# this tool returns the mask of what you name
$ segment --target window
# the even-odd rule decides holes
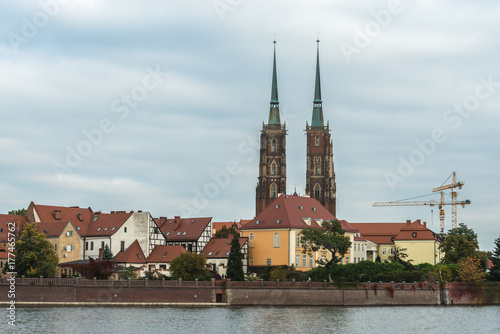
[[[124,233],[127,233],[127,227],[124,227]]]
[[[296,234],[296,247],[299,248],[301,247],[300,242],[300,234],[298,231]]]
[[[276,175],[277,173],[277,167],[275,163],[272,163],[271,168],[271,173],[272,175]]]
[[[85,250],[89,250],[89,242],[86,242],[85,245]]]
[[[276,222],[278,224],[282,221],[279,219],[277,219]]]
[[[326,254],[322,254],[321,257],[321,261],[324,263],[326,263]]]
[[[302,265],[303,267],[307,267],[307,255],[305,254],[303,254],[302,259]]]
[[[254,247],[254,235],[255,234],[251,233],[249,235],[249,247]]]
[[[72,245],[67,245],[66,247],[66,251],[71,252],[72,250]]]
[[[252,266],[254,265],[254,262],[253,257],[249,257],[249,265]]]
[[[271,266],[271,258],[267,258],[266,262],[267,266]]]
[[[166,265],[159,265],[159,269],[164,270],[166,270]]]
[[[413,238],[416,238],[417,236],[417,232],[413,232],[412,235]]]
[[[94,248],[94,243],[92,240],[90,243],[90,250],[93,250]]]
[[[319,146],[320,142],[320,140],[319,135],[316,135],[315,140],[315,146]]]
[[[125,242],[123,241],[121,241],[120,246],[121,251],[122,253],[125,249]]]
[[[300,253],[299,253],[297,254],[296,255],[296,266],[299,267],[300,267],[301,257]]]
[[[353,257],[353,263],[356,263],[356,257]]]
[[[69,237],[73,236],[72,235],[72,231],[67,231],[66,235]]]
[[[271,150],[272,152],[276,152],[277,150],[277,143],[276,139],[273,139],[271,145]]]
[[[314,187],[314,197],[316,198],[320,198],[320,194],[321,190],[319,185],[317,183]]]
[[[55,252],[57,252],[57,244],[54,245]]]
[[[276,204],[275,207],[277,210],[279,208],[279,204]]]
[[[346,256],[346,264],[349,263],[349,256]]]
[[[280,240],[279,235],[280,234],[276,233],[274,235],[273,241],[273,245],[275,248],[280,247]]]
[[[314,262],[313,255],[311,254],[309,254],[309,267],[312,268],[313,268]]]
[[[382,255],[387,255],[387,248],[382,248]]]
[[[167,232],[166,236],[167,234],[167,236],[170,235],[171,232],[169,232],[171,231]]]
[[[319,163],[316,163],[315,166],[315,175],[320,175],[320,168]]]
[[[277,187],[275,183],[274,182],[271,186],[270,197],[272,198],[276,198],[277,194]]]
[[[181,233],[180,230],[177,234],[178,237]]]
[[[105,242],[103,240],[101,243],[101,247],[103,250],[105,246]]]
[[[390,250],[390,254],[393,255],[394,255],[394,248],[391,248]]]

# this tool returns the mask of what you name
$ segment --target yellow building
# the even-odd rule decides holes
[[[433,264],[437,264],[441,259],[443,255],[439,250],[439,245],[443,242],[438,235],[426,227],[426,223],[421,223],[420,219],[412,223],[410,219],[404,223],[352,223],[351,225],[358,229],[361,233],[370,243],[370,255],[368,259],[374,261],[378,255],[381,261],[387,260],[389,256],[393,255],[395,247],[402,248],[406,248],[405,252],[408,256],[407,260],[412,260],[412,264],[428,263]]]
[[[52,222],[44,222],[34,223],[39,232],[45,234],[47,239],[54,247],[55,252],[58,257],[60,263],[70,262],[80,260],[81,244],[81,239],[77,230],[70,221],[56,221]]]
[[[314,198],[286,195],[280,195],[273,203],[268,206],[256,217],[241,228],[242,236],[248,238],[249,271],[252,271],[252,267],[267,266],[294,265],[298,270],[307,271],[317,266],[316,261],[323,257],[326,261],[330,260],[330,251],[324,250],[303,254],[300,244],[300,232],[307,227],[320,228],[323,221],[335,219],[335,217]],[[342,226],[350,240],[354,241],[358,231],[345,221],[341,221]],[[344,256],[343,263],[348,262],[352,249]]]

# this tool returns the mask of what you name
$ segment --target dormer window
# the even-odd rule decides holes
[[[180,230],[177,234],[178,237],[181,233]]]
[[[275,207],[277,210],[279,208],[279,204],[276,204]]]
[[[100,227],[96,230],[99,231],[101,230],[101,227]]]
[[[303,210],[303,206],[299,206],[299,209],[302,210]]]
[[[276,222],[278,224],[282,221],[279,219],[277,219]]]
[[[182,233],[183,236],[187,234],[186,230],[185,232]]]
[[[258,220],[257,219],[256,224],[260,224],[260,220]]]
[[[171,232],[170,231],[165,234],[168,236],[169,236]]]

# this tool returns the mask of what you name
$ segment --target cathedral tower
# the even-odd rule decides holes
[[[324,125],[321,95],[319,60],[319,38],[317,41],[317,54],[316,73],[315,88],[312,119],[310,127],[306,122],[307,149],[306,194],[319,200],[322,205],[335,216],[336,214],[336,187],[333,158],[333,144],[328,123]]]
[[[260,140],[260,155],[258,183],[256,189],[256,216],[262,211],[281,193],[286,193],[286,124],[281,124],[280,117],[278,95],[276,67],[276,41],[274,41],[274,51],[272,81],[272,88],[268,124],[263,124]]]

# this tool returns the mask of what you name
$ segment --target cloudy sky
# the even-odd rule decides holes
[[[477,231],[482,250],[492,250],[494,239],[500,235],[500,169],[499,142],[500,76],[498,36],[500,29],[500,5],[492,2],[449,1],[262,1],[258,0],[156,1],[41,0],[1,2],[0,7],[0,156],[0,213],[28,206],[31,200],[39,204],[91,206],[95,210],[146,210],[156,216],[212,216],[216,222],[253,218],[258,170],[258,140],[263,121],[267,121],[271,88],[273,38],[277,38],[277,64],[281,119],[287,123],[287,190],[305,193],[305,122],[311,119],[314,84],[316,41],[319,32],[324,115],[333,130],[338,216],[351,222],[399,222],[418,219],[426,220],[435,231],[439,231],[439,209],[426,206],[372,208],[372,202],[400,200],[431,194],[433,188],[442,185],[454,170],[465,185],[458,193],[458,200],[471,199],[472,205],[458,209],[458,220]],[[446,230],[451,227],[451,207],[446,207]],[[414,200],[440,199],[436,194]]]

